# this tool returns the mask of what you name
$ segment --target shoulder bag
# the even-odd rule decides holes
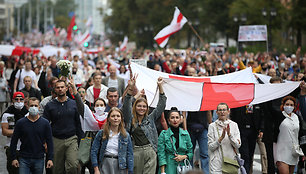
[[[184,174],[189,171],[192,170],[192,167],[189,160],[188,159],[184,159],[184,165],[182,165],[179,163],[177,167],[177,174]],[[173,147],[174,153],[176,156],[177,154],[177,153],[174,147],[173,141],[171,137],[170,136],[170,140]]]
[[[226,174],[237,174],[238,172],[239,167],[240,167],[237,161],[235,160],[224,156],[223,151],[221,143],[220,146],[223,159],[222,166],[222,172]],[[217,130],[218,136],[219,138],[220,136],[218,126],[216,123]]]
[[[91,132],[86,132],[85,137],[86,138],[82,138],[79,145],[78,154],[78,159],[81,164],[82,165],[83,165],[87,164],[90,160],[90,154],[91,146],[93,139],[92,134],[91,136]]]

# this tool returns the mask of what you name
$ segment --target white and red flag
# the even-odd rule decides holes
[[[178,110],[185,111],[194,111],[215,110],[218,104],[222,102],[227,103],[230,108],[234,108],[244,106],[248,104],[257,104],[276,99],[288,95],[298,87],[300,83],[298,82],[275,84],[259,84],[252,73],[252,69],[248,68],[244,70],[224,75],[205,77],[194,77],[174,75],[152,70],[134,63],[131,63],[132,72],[138,74],[136,85],[139,90],[144,89],[150,106],[154,107],[157,105],[158,99],[157,84],[156,84],[158,77],[163,77],[165,82],[163,85],[164,90],[167,97],[166,109],[176,106]]]
[[[35,48],[19,46],[9,45],[0,45],[0,55],[11,56],[15,56],[13,55],[20,56],[25,52],[26,53],[32,53],[34,55],[38,54],[40,51],[39,49]]]
[[[123,41],[120,46],[120,51],[125,51],[127,46],[128,41],[128,37],[126,36],[125,36]]]
[[[82,36],[81,34],[81,38],[80,36],[78,43],[79,45],[83,45],[85,42],[89,42],[91,39],[91,35],[90,30],[87,29],[85,32],[85,34],[84,32]]]
[[[175,33],[179,31],[184,25],[187,21],[187,20],[176,6],[173,18],[170,24],[161,30],[154,38],[155,41],[157,42],[159,46],[163,48],[167,43],[169,39],[170,36]]]

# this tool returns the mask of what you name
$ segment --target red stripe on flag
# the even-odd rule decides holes
[[[180,13],[177,18],[177,23],[180,23],[183,18],[183,17],[182,13]]]
[[[177,76],[173,75],[169,75],[169,78],[174,79],[185,81],[190,82],[211,82],[211,79],[209,78],[199,78],[189,77]]]
[[[31,53],[34,55],[38,54],[40,51],[39,49],[33,49],[29,47],[24,47],[16,46],[15,49],[14,48],[11,55],[13,56],[14,55],[21,56],[23,52],[28,53],[26,54]]]
[[[244,106],[248,104],[253,100],[254,96],[254,84],[236,83],[204,83],[203,88],[203,94],[201,106],[200,111],[207,110],[214,110],[216,109],[218,104],[222,102],[227,103],[230,108],[234,108]]]
[[[177,32],[178,31],[180,31],[178,30],[176,31],[175,31],[171,33],[157,39],[156,40],[156,41],[158,44],[159,45],[165,40],[173,34]]]
[[[85,38],[80,42],[78,43],[81,44],[82,44],[89,38],[90,34],[87,34]]]

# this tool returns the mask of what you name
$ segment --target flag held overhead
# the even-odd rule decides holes
[[[167,43],[169,39],[170,36],[175,33],[179,31],[184,25],[187,21],[187,20],[176,6],[173,18],[170,24],[161,30],[154,38],[155,41],[157,42],[159,46],[163,48]]]

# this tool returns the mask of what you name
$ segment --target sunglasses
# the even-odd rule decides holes
[[[24,101],[24,99],[22,98],[16,98],[13,100],[18,101]]]

